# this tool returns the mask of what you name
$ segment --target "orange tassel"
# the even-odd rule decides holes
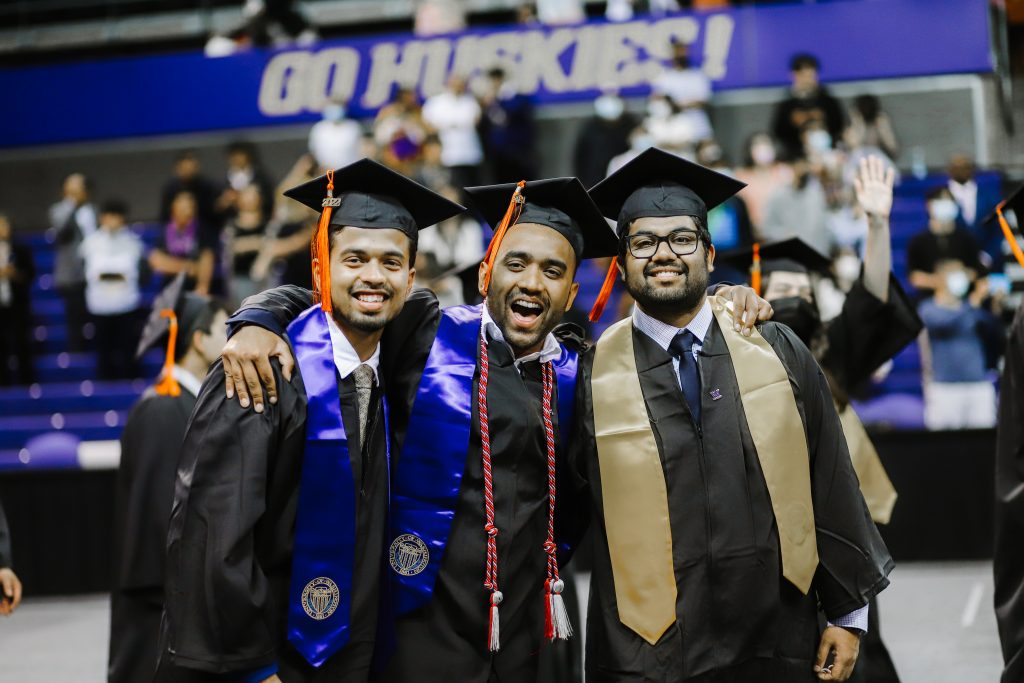
[[[759,243],[755,242],[753,245],[753,257],[750,270],[751,278],[751,287],[759,297],[760,296],[762,287],[761,267],[760,248]]]
[[[178,327],[176,315],[172,309],[164,309],[160,313],[161,317],[169,318],[169,338],[166,352],[165,363],[161,373],[161,377],[154,388],[157,395],[178,397],[181,392],[180,386],[173,375],[175,349]]]
[[[524,201],[522,194],[526,181],[520,180],[517,184],[509,205],[501,221],[497,227],[483,259],[488,266],[484,277],[483,292],[485,297],[488,290],[494,262],[501,242],[508,229],[516,223],[523,209]]]
[[[617,257],[613,257],[600,291],[596,300],[589,314],[589,320],[596,323],[601,317],[612,292],[617,273]]]
[[[323,206],[318,225],[311,242],[311,254],[313,269],[313,294],[315,303],[319,303],[324,312],[333,313],[331,294],[330,263],[329,256],[329,229],[333,208],[340,205],[340,198],[333,198],[334,182],[333,184],[334,170],[327,170],[327,195],[323,202]]]
[[[997,217],[1005,238],[1009,244],[1012,251],[1018,263],[1024,268],[1024,253],[1018,243],[1011,229],[1002,212],[1005,202],[1002,202],[997,206],[996,211]]]

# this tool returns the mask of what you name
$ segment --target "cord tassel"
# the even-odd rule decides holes
[[[1019,264],[1024,268],[1024,253],[1015,238],[1011,229],[1002,212],[1005,201],[996,207],[996,211],[997,217],[1005,238],[1010,246],[1011,250]],[[1018,210],[1018,224],[1021,219]]]
[[[548,638],[566,640],[570,638],[572,634],[572,629],[562,593],[564,589],[564,582],[560,579],[550,582],[550,593],[549,608],[551,624],[551,631]]]
[[[485,296],[488,290],[494,262],[501,242],[508,229],[516,223],[522,211],[525,200],[522,194],[526,181],[521,180],[517,184],[505,214],[497,227],[483,259],[488,266],[484,277],[483,292]]]
[[[333,208],[340,206],[341,200],[333,197],[334,182],[334,170],[327,170],[327,195],[323,201],[323,206],[318,225],[311,242],[311,257],[313,269],[313,292],[314,302],[319,303],[324,312],[333,313],[331,294],[330,263],[329,258],[329,229]]]
[[[497,652],[500,648],[499,607],[503,599],[503,594],[499,591],[494,591],[491,595],[491,602],[489,624],[489,634],[488,647],[490,652]]]
[[[597,298],[589,314],[589,320],[596,323],[601,317],[612,292],[617,273],[617,257],[613,257],[604,281]]]
[[[175,363],[175,349],[178,330],[178,324],[175,312],[171,309],[164,309],[160,313],[161,317],[169,318],[169,336],[164,365],[162,370],[160,379],[154,387],[156,394],[164,396],[180,396],[181,390],[179,385],[173,375],[173,371]]]

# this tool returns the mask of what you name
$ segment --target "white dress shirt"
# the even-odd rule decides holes
[[[562,350],[561,346],[553,334],[549,333],[545,338],[543,346],[540,351],[525,355],[514,359],[515,368],[520,369],[523,363],[536,360],[543,364],[557,359],[561,356]],[[489,339],[506,345],[511,350],[511,346],[508,345],[500,329],[491,317],[486,302],[483,307],[481,334],[486,334]]]
[[[350,375],[361,365],[365,363],[371,367],[374,373],[374,382],[379,383],[380,343],[378,343],[371,357],[365,361],[361,360],[351,343],[334,320],[333,316],[327,315],[328,325],[335,365],[342,380]]]
[[[89,312],[95,315],[116,315],[130,312],[138,308],[141,298],[139,283],[140,268],[145,249],[143,242],[126,227],[113,232],[102,228],[85,237],[78,250],[83,260],[86,282],[85,298]],[[117,275],[118,279],[103,279],[107,275]]]
[[[183,368],[179,365],[175,365],[172,369],[172,375],[181,387],[197,398],[203,382],[193,374]]]
[[[658,320],[643,312],[638,305],[634,307],[633,318],[633,325],[656,343],[667,352],[674,337],[684,329],[689,330],[698,340],[692,344],[692,352],[699,365],[699,353],[714,316],[709,302],[706,297],[699,312],[684,328],[680,329]],[[867,633],[868,625],[868,605],[865,606],[839,618],[828,624],[842,627],[858,629]],[[673,355],[672,361],[678,383],[679,381],[679,359]]]

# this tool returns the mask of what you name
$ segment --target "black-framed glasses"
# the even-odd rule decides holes
[[[689,229],[679,229],[671,232],[667,235],[661,236],[644,233],[632,235],[626,238],[626,244],[629,251],[634,258],[645,259],[653,257],[657,252],[662,242],[668,243],[670,249],[676,256],[685,256],[695,252],[700,241],[699,235],[696,231]]]

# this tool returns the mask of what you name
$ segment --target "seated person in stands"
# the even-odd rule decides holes
[[[167,280],[184,271],[188,276],[187,288],[201,295],[209,295],[214,269],[216,236],[209,227],[201,224],[198,217],[196,198],[189,192],[183,191],[178,193],[172,202],[170,219],[161,233],[159,245],[149,254],[149,264],[154,271],[165,276]]]
[[[936,270],[941,261],[954,260],[964,264],[968,278],[972,282],[985,271],[980,247],[971,234],[957,224],[958,208],[949,189],[943,185],[930,190],[926,196],[927,209],[929,217],[928,229],[914,236],[908,244],[907,253],[907,265],[910,283],[924,296],[928,296],[937,290],[942,277]]]
[[[940,262],[934,275],[934,296],[921,303],[918,310],[927,332],[924,371],[925,424],[931,430],[978,428],[990,428],[996,425],[996,393],[988,372],[1002,342],[1002,325],[995,314],[982,306],[989,297],[988,279],[978,279],[972,284],[970,271],[961,261],[945,260]],[[998,312],[1002,295],[995,294],[990,303]]]

